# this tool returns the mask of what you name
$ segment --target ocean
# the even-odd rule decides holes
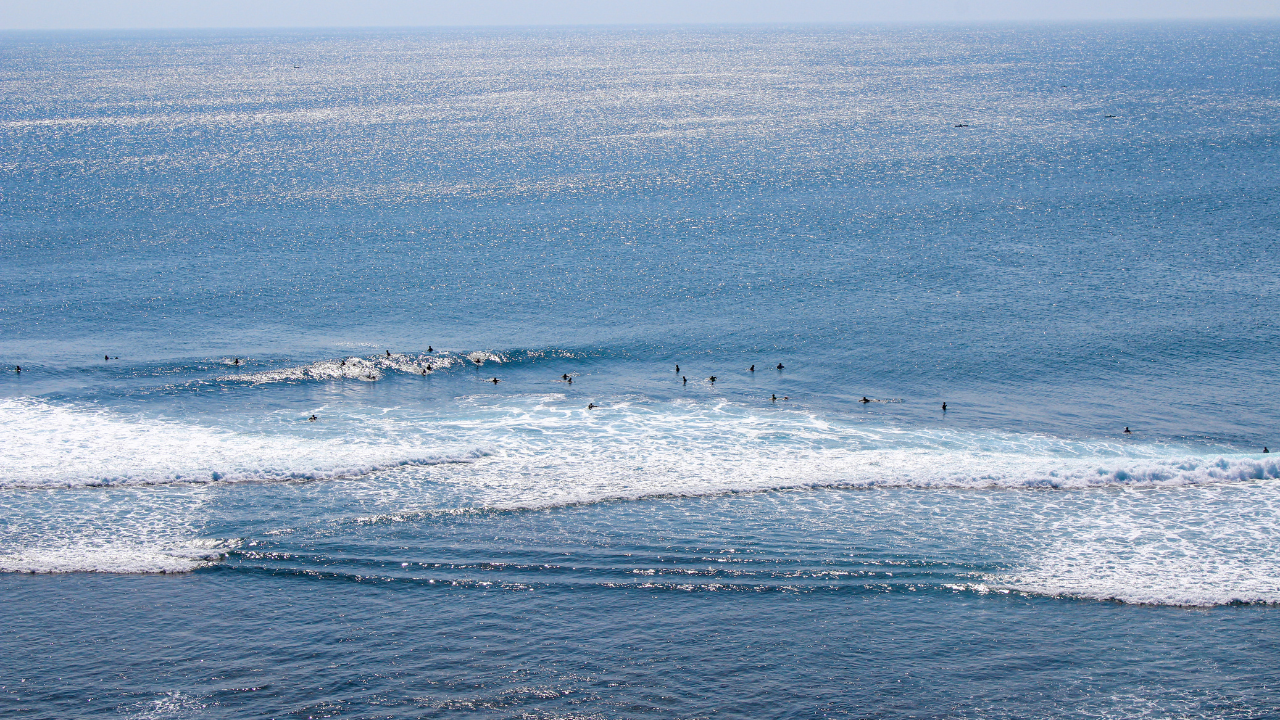
[[[1280,718],[1280,460],[1280,388],[1280,23],[687,27],[0,34],[0,715],[37,718]]]

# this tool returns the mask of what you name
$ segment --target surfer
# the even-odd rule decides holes
[[[238,366],[241,364],[240,360],[238,357],[233,360],[233,365]]]
[[[421,373],[425,377],[428,373],[427,369],[423,369]]]
[[[784,365],[781,363],[779,363],[776,367],[777,370],[782,370],[784,369]]]
[[[946,412],[947,408],[947,403],[945,402],[943,402],[941,408],[943,412]]]
[[[567,381],[570,379],[566,372],[565,374],[562,374],[562,379],[563,381]]]
[[[676,364],[675,367],[675,372],[678,373],[680,372],[680,368],[678,364]]]
[[[1123,431],[1124,434],[1131,434],[1131,429],[1127,426],[1126,426]]]
[[[688,385],[687,384],[687,378],[686,376],[682,376],[682,384]]]
[[[428,350],[427,352],[430,353],[434,352],[433,347],[429,345]]]
[[[588,408],[586,409],[590,410],[595,408],[596,406],[595,407],[594,403],[589,403]]]
[[[499,379],[495,377],[490,381],[495,385],[499,383]]]
[[[107,355],[104,355],[104,361],[109,361],[110,359],[111,358]]]
[[[713,385],[717,378],[716,376],[715,376],[711,376],[710,375],[709,380]]]
[[[755,372],[755,368],[753,363],[749,368],[749,372]]]
[[[776,394],[772,394],[771,396],[771,400],[772,402],[776,402],[777,400]]]
[[[870,402],[872,401],[865,396],[863,396],[859,402],[865,404]]]
[[[313,414],[309,417],[308,421],[310,422],[314,422],[318,420],[318,417]]]
[[[20,365],[16,365],[18,366],[15,366],[15,373],[20,374],[22,371]]]
[[[389,350],[386,350],[386,357],[391,357],[391,354]]]
[[[1264,445],[1263,453],[1269,453],[1269,449],[1265,446]]]

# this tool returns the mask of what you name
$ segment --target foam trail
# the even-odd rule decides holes
[[[53,487],[288,480],[322,480],[356,476],[400,466],[472,461],[481,452],[461,450],[450,456],[423,444],[359,443],[335,443],[300,437],[245,434],[168,421],[125,419],[108,412],[63,408],[35,401],[18,399],[0,402],[0,488]]]
[[[835,422],[798,412],[760,412],[726,403],[616,401],[590,412],[550,394],[539,398],[469,398],[458,416],[432,419],[431,426],[440,434],[492,449],[492,455],[464,469],[433,469],[432,476],[459,495],[438,501],[449,506],[476,505],[503,509],[534,508],[661,495],[703,495],[725,492],[814,487],[960,489],[1075,490],[1104,487],[1169,487],[1280,479],[1280,462],[1262,456],[1199,454],[1194,448],[1126,444],[1010,433],[914,430]]]

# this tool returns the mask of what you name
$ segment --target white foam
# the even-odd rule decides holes
[[[1191,606],[1208,606],[1232,603],[1280,603],[1280,507],[1273,483],[1212,487],[1185,488],[1175,492],[1114,493],[1085,497],[1070,512],[1043,514],[1047,519],[1022,542],[1030,556],[1023,567],[987,578],[991,586],[1033,593],[1148,604]]]
[[[501,508],[533,508],[660,495],[700,495],[723,492],[812,487],[901,487],[936,488],[1083,489],[1101,487],[1171,487],[1280,478],[1280,462],[1254,456],[1196,455],[1191,449],[1003,433],[954,432],[932,429],[911,430],[834,422],[802,413],[743,408],[727,403],[648,403],[642,399],[616,400],[589,411],[559,395],[546,395],[539,399],[480,396],[464,400],[464,412],[431,422],[434,431],[492,449],[492,454],[462,471],[432,471],[460,496],[440,499],[440,503]]]
[[[198,546],[211,481],[318,479],[362,476],[342,486],[343,503],[400,513],[542,508],[607,500],[814,487],[954,489],[995,489],[1022,505],[997,511],[986,533],[1006,533],[1022,555],[1016,570],[982,579],[988,588],[1182,605],[1278,600],[1275,563],[1258,558],[1279,557],[1280,514],[1266,497],[1277,488],[1280,463],[1268,456],[1208,452],[1189,447],[1020,434],[874,426],[781,409],[744,407],[727,402],[654,402],[642,397],[601,398],[593,411],[567,395],[504,396],[483,394],[461,399],[444,410],[358,407],[326,410],[324,426],[282,414],[241,432],[23,399],[0,401],[0,532],[0,571],[181,572],[215,561],[218,550]],[[1212,518],[1212,533],[1195,523],[1196,517]],[[1240,508],[1265,508],[1256,516],[1239,516]],[[1142,498],[1169,498],[1170,508],[1160,506]],[[82,489],[88,485],[111,485],[112,492]],[[1126,497],[1133,507],[1105,504]],[[74,488],[53,493],[34,488]]]
[[[221,559],[221,555],[206,555],[202,557],[185,556],[159,548],[133,545],[102,544],[47,548],[23,548],[12,552],[0,553],[0,572],[41,573],[95,572],[116,573],[182,573],[189,572]]]
[[[396,372],[414,375],[424,375],[447,369],[459,363],[460,358],[450,355],[417,355],[393,354],[368,357],[352,357],[314,362],[306,365],[253,372],[238,373],[220,376],[217,380],[225,382],[237,381],[258,384],[317,380],[322,381],[347,379],[371,382],[383,379],[388,373]]]
[[[106,411],[60,407],[32,400],[17,399],[0,402],[0,488],[154,484],[333,479],[356,476],[399,466],[471,461],[481,453],[461,450],[449,455],[420,443],[359,442],[336,443],[306,437],[241,433],[164,420],[128,419]]]

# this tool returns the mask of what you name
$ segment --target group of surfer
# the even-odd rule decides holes
[[[573,377],[566,373],[561,375],[561,380],[569,384],[573,384]],[[789,400],[789,396],[784,396],[780,398],[775,394],[771,394],[770,401],[775,403],[780,399],[784,401]],[[863,404],[868,404],[876,401],[864,396],[857,402]],[[427,375],[434,367],[428,363],[422,371],[422,375]],[[719,376],[713,375],[708,377],[708,381],[714,385]],[[501,382],[500,378],[494,377],[487,381],[496,385]],[[235,357],[231,364],[237,366],[241,365],[241,358]],[[1123,430],[1123,434],[1130,435],[1133,431],[1126,425]],[[14,372],[20,375],[23,368],[19,365],[15,365]],[[119,358],[104,354],[104,362]],[[307,419],[310,423],[318,420],[317,416],[313,414]],[[948,409],[947,403],[943,402],[940,409],[945,413]],[[775,368],[780,371],[786,368],[780,361]],[[687,385],[688,381],[687,376],[681,375],[682,384]],[[747,370],[753,373],[757,370],[753,363]],[[478,367],[483,360],[478,359],[472,359]],[[587,409],[594,409],[598,406],[591,402]],[[342,367],[346,367],[346,360],[344,359],[339,362]],[[680,374],[680,366],[676,363],[675,372]],[[385,350],[386,357],[391,357],[391,350]],[[1269,454],[1269,448],[1264,446],[1262,452]],[[434,348],[429,346],[427,352],[430,353],[434,352]]]

